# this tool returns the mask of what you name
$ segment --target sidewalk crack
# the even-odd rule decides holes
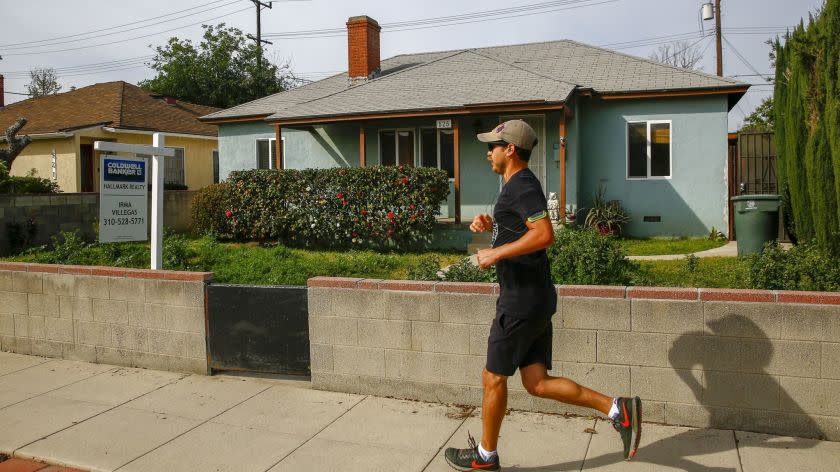
[[[438,449],[436,453],[433,455],[421,471],[425,472],[443,448],[454,436],[457,432],[465,423],[468,419],[472,417],[472,413],[478,408],[474,407],[472,411],[469,415],[464,417],[461,422],[453,431],[449,436]]]
[[[586,447],[579,471],[581,471],[584,469],[585,465],[592,439],[595,433],[589,433],[589,439],[587,443]],[[593,425],[593,430],[596,430],[597,425],[598,421],[598,418],[595,418]]]
[[[0,410],[7,408],[38,397],[43,396],[61,389],[75,384],[113,371],[119,368],[115,366],[111,369],[106,370],[64,385],[55,388],[32,396],[16,402],[0,407]],[[30,367],[37,367],[54,361],[58,361],[62,359],[55,359]],[[28,368],[19,370],[22,371],[28,369]],[[27,394],[32,392],[23,392]]]
[[[269,389],[273,386],[268,384],[264,389],[262,389],[250,396],[224,410],[189,429],[175,436],[129,461],[115,468],[114,471],[117,471],[145,456],[146,456],[181,437],[208,423],[234,408],[246,402]]]
[[[743,472],[743,466],[740,454],[739,443],[737,436],[736,430],[732,430],[736,453],[738,460],[739,472]]]
[[[362,398],[357,402],[350,408],[330,422],[310,437],[305,441],[293,449],[285,455],[279,460],[275,463],[268,467],[265,472],[267,472],[276,466],[287,458],[299,449],[305,445],[330,426],[336,422],[360,404],[364,401],[371,397],[368,395]]]
[[[148,392],[145,392],[124,402],[102,411],[89,417],[85,418],[66,427],[56,431],[54,431],[42,437],[21,446],[15,449],[12,454],[13,457],[17,457],[17,451],[37,442],[48,438],[54,435],[83,423],[91,419],[113,410],[123,405],[149,393],[153,392],[178,381],[182,380],[186,376],[182,376],[176,379],[175,379]],[[115,366],[112,368],[92,376],[86,378],[43,393],[30,398],[46,395],[46,394],[64,387],[101,375],[115,371],[125,367]]]

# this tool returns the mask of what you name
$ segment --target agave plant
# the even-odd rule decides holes
[[[630,221],[627,213],[617,200],[607,201],[605,194],[605,188],[601,185],[598,191],[594,197],[592,206],[589,210],[585,219],[584,226],[595,229],[600,233],[606,235],[617,235],[621,233],[622,226]]]

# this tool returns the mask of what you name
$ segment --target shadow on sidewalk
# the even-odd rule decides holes
[[[796,430],[800,435],[817,438],[824,438],[822,430],[798,405],[766,370],[773,356],[773,345],[764,332],[752,321],[741,315],[729,315],[706,323],[715,337],[701,331],[683,333],[673,344],[669,351],[669,362],[693,393],[698,402],[707,409],[709,428],[751,430],[780,434],[794,421]],[[691,458],[732,450],[736,440],[721,442],[719,432],[712,432],[706,429],[693,429],[646,444],[644,436],[634,461],[677,468],[687,472],[727,472],[739,470],[732,467],[711,467],[694,462]],[[593,469],[623,462],[623,453],[617,452],[585,459],[583,467],[577,461],[537,467],[506,467],[505,471],[538,472]],[[806,449],[814,446],[814,440],[793,438],[789,441],[764,441],[749,446],[770,449]],[[778,392],[778,401],[774,408],[758,403],[773,397],[772,392]],[[693,375],[691,369],[704,370],[704,380],[702,384]],[[742,338],[721,338],[723,334],[737,332]],[[613,434],[611,427],[601,427],[599,434]],[[620,447],[620,439],[615,434],[616,448]],[[749,408],[754,408],[749,414],[743,411]],[[784,407],[785,412],[775,411]]]

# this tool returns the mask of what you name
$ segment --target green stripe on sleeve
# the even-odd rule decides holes
[[[544,218],[548,215],[546,210],[543,210],[527,218],[528,222],[534,222]]]

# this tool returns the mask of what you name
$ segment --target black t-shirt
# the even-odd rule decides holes
[[[499,261],[496,266],[500,287],[500,295],[497,301],[497,312],[517,318],[534,318],[550,316],[556,311],[557,295],[551,276],[545,249]],[[529,218],[542,215],[547,218],[547,202],[539,181],[530,169],[526,168],[514,174],[501,190],[494,212],[493,240],[492,247],[497,247],[517,240],[528,231],[526,222]]]

